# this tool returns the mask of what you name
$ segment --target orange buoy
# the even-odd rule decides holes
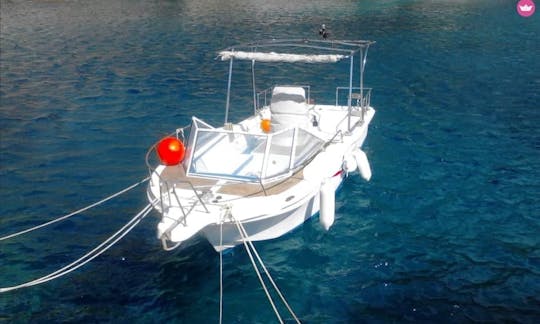
[[[167,166],[171,166],[179,164],[183,160],[185,153],[185,148],[183,143],[178,139],[174,137],[166,137],[159,142],[157,146],[157,153],[159,158],[163,164]]]
[[[269,119],[262,119],[260,125],[261,129],[266,133],[269,133],[271,130],[271,120]]]

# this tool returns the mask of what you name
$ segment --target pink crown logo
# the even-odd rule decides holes
[[[533,1],[531,0],[520,0],[517,4],[516,8],[519,15],[523,17],[529,17],[533,15],[535,11],[535,5]]]

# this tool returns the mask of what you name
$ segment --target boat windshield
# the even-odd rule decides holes
[[[256,134],[209,128],[197,128],[190,140],[191,151],[188,156],[187,175],[190,176],[252,182],[268,182],[280,177],[290,175],[321,149],[324,143],[321,139],[302,129],[292,128],[270,134]]]

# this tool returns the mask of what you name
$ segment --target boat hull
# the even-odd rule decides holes
[[[275,239],[295,229],[320,211],[321,186],[324,182],[326,195],[333,194],[349,174],[346,165],[354,161],[367,135],[369,124],[375,112],[370,106],[363,121],[357,119],[354,127],[348,132],[338,132],[339,137],[329,137],[328,145],[298,172],[285,181],[295,180],[276,192],[255,184],[231,184],[226,181],[200,182],[204,180],[188,178],[183,172],[181,166],[174,169],[167,167],[158,168],[154,173],[148,193],[149,199],[157,201],[154,206],[162,215],[162,219],[158,226],[158,236],[162,241],[165,249],[179,246],[185,241],[197,234],[202,234],[217,251],[231,248],[247,240],[256,241]],[[259,187],[259,192],[255,194],[237,193],[227,192],[226,187],[243,186]],[[206,186],[206,190],[180,188],[185,179],[193,182],[198,181],[201,186]],[[156,184],[168,183],[169,177],[184,179],[173,185],[159,188]],[[155,199],[163,196],[163,192],[169,193],[166,199]],[[239,226],[243,227],[246,234],[243,234]],[[359,164],[356,169],[362,169]]]
[[[234,219],[226,221],[221,224],[210,224],[201,231],[207,240],[212,244],[216,251],[227,249],[243,243],[245,239],[253,241],[260,241],[274,239],[279,237],[293,230],[318,213],[320,209],[320,197],[318,187],[300,202],[281,211],[272,215],[266,215],[253,219],[241,221],[241,224],[245,230],[248,236],[244,237],[238,229],[238,225]],[[343,174],[340,172],[330,180],[334,193],[343,181]]]

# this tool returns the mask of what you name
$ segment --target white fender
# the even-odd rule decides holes
[[[369,162],[366,155],[364,151],[363,151],[359,149],[353,152],[353,155],[355,159],[361,175],[366,181],[369,181],[372,175],[372,174]]]
[[[351,154],[352,155],[348,155],[344,158],[342,168],[346,175],[349,173],[356,171],[357,167],[357,163],[355,157]]]
[[[324,229],[327,230],[333,225],[335,217],[335,192],[331,183],[328,179],[322,181],[320,192],[320,211],[319,220]]]

